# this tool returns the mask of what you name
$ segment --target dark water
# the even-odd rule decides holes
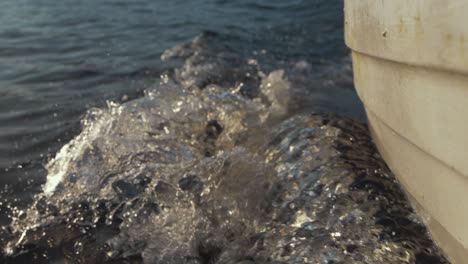
[[[8,0],[0,2],[0,169],[1,197],[0,262],[5,263],[447,263],[433,243],[396,182],[376,151],[365,127],[363,110],[353,89],[349,52],[343,44],[343,3],[339,1],[148,1],[93,1]]]
[[[103,106],[107,99],[119,99],[126,95],[132,98],[139,95],[145,88],[153,86],[162,72],[172,66],[161,62],[160,55],[166,49],[188,40],[203,32],[210,31],[219,34],[212,40],[246,59],[256,51],[267,51],[272,60],[279,61],[307,61],[315,70],[341,63],[348,53],[343,43],[342,20],[342,1],[291,1],[286,4],[281,1],[163,1],[136,0],[132,1],[91,1],[5,0],[0,3],[0,167],[2,171],[1,184],[9,184],[17,192],[25,184],[15,185],[19,177],[42,183],[44,178],[33,175],[22,177],[23,173],[36,174],[38,166],[43,163],[77,132],[80,118],[89,106]],[[344,97],[333,96],[335,92],[317,91],[318,102],[328,107],[330,101],[342,111],[360,112],[354,93]],[[334,82],[335,77],[331,71],[328,76],[319,76],[322,82]],[[352,83],[345,79],[341,85],[350,88]],[[312,88],[321,84],[307,84]]]

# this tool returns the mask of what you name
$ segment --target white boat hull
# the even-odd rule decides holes
[[[346,43],[353,50],[353,64],[356,89],[366,108],[370,128],[377,146],[387,163],[426,218],[430,231],[453,263],[467,263],[468,255],[468,1],[460,0],[410,0],[345,0]]]

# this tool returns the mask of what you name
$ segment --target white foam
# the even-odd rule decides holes
[[[43,189],[44,194],[48,196],[52,195],[55,191],[57,187],[62,181],[69,170],[71,164],[81,157],[86,149],[90,147],[90,143],[98,137],[109,125],[109,120],[103,117],[103,115],[106,110],[98,109],[93,109],[88,113],[100,117],[90,123],[86,117],[83,122],[83,131],[78,136],[62,147],[53,159],[49,161],[46,167],[48,171],[47,179]]]

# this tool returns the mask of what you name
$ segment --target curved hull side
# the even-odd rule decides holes
[[[366,108],[371,132],[380,152],[405,189],[424,213],[431,233],[454,263],[463,263],[468,257],[468,189],[467,164],[468,138],[465,134],[468,130],[468,122],[464,122],[468,111],[468,80],[467,76],[406,65],[358,53],[353,51],[353,62],[355,83],[358,93]]]
[[[466,205],[463,200],[467,200],[468,180],[423,151],[396,133],[374,114],[368,111],[369,127],[374,140],[381,154],[391,169],[397,176],[399,181],[403,186],[414,206],[428,227],[433,238],[447,255],[451,262],[460,264],[465,263],[468,258],[468,251],[460,241],[462,233],[467,230],[458,230],[458,227],[465,229],[466,224],[460,222],[466,221],[466,217],[460,216],[458,211],[467,212]],[[446,217],[455,221],[441,223],[439,219],[447,221]],[[452,232],[447,230],[447,225]]]

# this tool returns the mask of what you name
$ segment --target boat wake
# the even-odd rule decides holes
[[[166,51],[161,58],[177,66],[163,74],[158,85],[146,91],[143,97],[123,103],[109,103],[107,108],[89,110],[82,122],[82,132],[60,150],[47,166],[48,176],[44,189],[29,209],[16,211],[10,227],[4,231],[3,260],[6,264],[33,261],[37,263],[323,263],[447,263],[434,244],[371,142],[365,124],[348,117],[314,113],[322,110],[320,97],[311,89],[303,89],[316,81],[312,66],[304,62],[271,62],[261,54],[245,60],[215,43],[210,32]],[[344,94],[353,92],[339,87],[340,83],[336,80],[328,88]],[[317,101],[316,108],[301,107]],[[351,81],[347,69],[343,80]],[[347,110],[337,105],[338,112]]]

